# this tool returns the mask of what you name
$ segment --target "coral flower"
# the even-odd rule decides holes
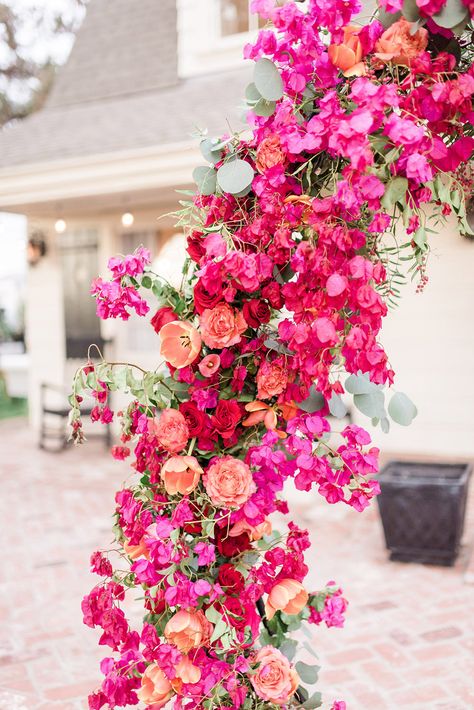
[[[198,683],[201,678],[201,672],[200,668],[194,665],[187,655],[183,655],[181,659],[175,668],[176,676],[171,682],[173,688],[178,694],[182,692],[182,688],[183,684],[193,684]]]
[[[402,17],[388,28],[380,37],[375,46],[375,56],[382,61],[386,62],[389,61],[395,64],[409,66],[412,60],[421,54],[427,48],[429,35],[428,31],[424,28],[419,28],[413,35],[411,32],[413,24]]]
[[[167,493],[174,496],[178,493],[182,495],[186,495],[192,492],[198,484],[203,470],[200,466],[196,458],[192,456],[173,456],[166,461],[162,466],[160,474],[164,484]]]
[[[269,399],[280,394],[286,389],[288,382],[288,372],[285,366],[275,361],[271,363],[265,360],[258,370],[256,378],[258,391],[258,395],[260,399]]]
[[[201,610],[195,611],[188,611],[181,608],[167,623],[164,630],[164,634],[167,640],[178,648],[182,653],[187,653],[194,648],[198,648],[207,644],[212,633],[213,627]]]
[[[268,619],[272,619],[276,611],[282,611],[287,614],[297,614],[304,608],[308,600],[308,594],[301,583],[293,579],[282,579],[271,590],[265,604],[265,612]]]
[[[209,354],[202,359],[198,364],[198,368],[201,374],[205,377],[210,377],[216,373],[219,368],[221,363],[220,356],[217,354]]]
[[[285,656],[277,649],[271,646],[263,646],[254,657],[254,661],[258,666],[255,673],[250,678],[251,682],[258,696],[262,699],[278,705],[286,705],[297,689],[300,681],[298,674]]]
[[[148,549],[145,544],[143,537],[138,545],[130,545],[126,540],[123,545],[124,550],[129,557],[133,560],[135,560],[143,556],[148,558],[149,554]]]
[[[162,707],[169,701],[173,694],[173,690],[171,684],[164,674],[160,667],[155,662],[147,667],[141,680],[142,686],[137,692],[138,697],[144,704],[148,706],[152,705],[157,708]]]
[[[205,309],[202,314],[200,324],[203,342],[210,348],[227,348],[240,342],[242,333],[247,329],[248,325],[243,315],[239,310],[231,308],[227,303],[219,303],[212,309]]]
[[[247,404],[245,408],[250,414],[242,423],[243,427],[248,427],[256,425],[263,422],[267,430],[271,431],[275,431],[279,438],[286,438],[286,433],[277,429],[277,415],[273,408],[267,404],[256,400]]]
[[[263,522],[255,526],[250,524],[247,520],[243,519],[236,522],[234,526],[230,529],[229,534],[230,537],[237,537],[243,533],[247,533],[251,541],[256,541],[261,539],[265,535],[270,535],[272,531],[272,524],[270,520],[266,518]]]
[[[179,410],[169,409],[163,409],[159,417],[148,421],[148,428],[149,432],[157,437],[159,442],[162,447],[171,453],[177,453],[183,450],[186,445],[189,438],[189,429],[184,416]]]
[[[159,336],[161,341],[160,349],[160,353],[165,359],[169,363],[174,367],[180,369],[189,366],[197,357],[201,349],[201,337],[198,331],[187,321],[174,320],[162,326],[159,332]]]
[[[328,55],[331,63],[343,72],[345,76],[361,76],[366,73],[365,66],[362,61],[363,55],[363,47],[359,35],[362,28],[358,26],[348,24],[343,30],[343,39],[341,43],[333,43],[328,48]]]
[[[250,469],[247,464],[240,460],[231,456],[226,456],[219,458],[215,458],[204,475],[203,480],[206,490],[213,504],[219,507],[232,508],[238,508],[245,504],[252,494],[256,489]]]

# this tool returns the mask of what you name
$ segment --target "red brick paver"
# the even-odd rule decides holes
[[[24,421],[0,422],[1,519],[0,614],[0,710],[84,710],[87,693],[99,682],[98,661],[108,650],[96,646],[98,634],[82,625],[79,601],[95,582],[88,572],[89,552],[109,542],[114,492],[128,472],[126,466],[107,457],[98,441],[89,441],[85,446],[56,455],[37,450]],[[329,506],[322,500],[304,495],[293,503],[295,522],[310,528],[314,545],[309,557],[311,585],[318,588],[333,578],[342,585],[350,602],[345,629],[314,629],[312,644],[319,656],[321,668],[319,687],[329,706],[332,699],[345,699],[349,710],[429,710],[433,708],[459,710],[474,708],[473,615],[474,587],[468,560],[473,538],[472,520],[466,529],[466,544],[455,568],[448,569],[388,562],[376,507],[361,514],[340,506]]]

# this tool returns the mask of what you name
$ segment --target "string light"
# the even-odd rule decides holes
[[[61,234],[65,232],[67,227],[66,221],[63,219],[58,219],[55,223],[55,229],[56,233]]]
[[[125,227],[129,227],[133,225],[134,221],[134,216],[131,212],[126,212],[122,214],[121,221],[123,226]]]

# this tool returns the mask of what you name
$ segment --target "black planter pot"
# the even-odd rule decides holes
[[[390,559],[401,561],[434,564],[448,566],[454,564],[458,552],[463,530],[469,481],[471,470],[471,464],[449,464],[391,461],[383,468],[378,479],[381,486],[381,493],[378,497],[378,501],[387,547],[391,552]]]

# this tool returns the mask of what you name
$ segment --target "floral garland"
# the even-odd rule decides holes
[[[452,212],[466,232],[465,199],[472,194],[472,173],[466,167],[474,149],[472,97],[474,93],[473,49],[468,36],[474,3],[456,0],[384,0],[379,15],[362,25],[350,24],[360,8],[359,0],[310,0],[306,5],[254,0],[254,9],[270,22],[244,54],[255,62],[254,81],[246,91],[250,132],[213,139],[202,136],[201,147],[206,164],[193,173],[199,189],[177,215],[186,232],[188,253],[181,288],[174,288],[150,270],[147,249],[109,260],[111,280],[96,279],[92,287],[100,318],[128,318],[131,311],[145,317],[150,307],[137,289],[153,294],[160,306],[150,322],[160,337],[161,354],[167,365],[150,372],[126,363],[90,362],[77,373],[71,398],[73,437],[82,441],[80,410],[83,392],[91,390],[97,401],[91,419],[112,422],[108,393],[123,389],[132,396],[127,410],[120,413],[122,443],[111,451],[118,460],[130,456],[134,445],[134,481],[116,494],[115,549],[92,555],[92,570],[104,578],[82,602],[85,624],[103,629],[99,642],[115,653],[102,661],[103,684],[88,700],[91,709],[139,704],[158,709],[171,701],[175,709],[319,707],[321,695],[307,689],[317,681],[317,667],[296,659],[300,648],[288,635],[306,623],[342,626],[346,602],[334,581],[319,591],[306,590],[308,533],[290,521],[284,534],[273,530],[269,515],[289,512],[281,493],[288,478],[302,491],[317,490],[330,504],[344,503],[362,511],[380,490],[375,479],[378,452],[366,431],[353,423],[331,432],[332,421],[345,417],[347,398],[386,432],[392,420],[407,426],[417,410],[405,394],[393,393],[386,411],[384,390],[392,385],[394,374],[378,337],[382,321],[408,273],[424,285],[431,227]],[[128,589],[141,589],[146,613],[141,630],[132,630],[121,605]],[[344,710],[344,701],[334,701],[332,710]]]

